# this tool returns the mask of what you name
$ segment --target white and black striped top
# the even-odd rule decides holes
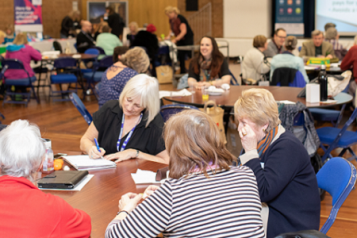
[[[208,170],[209,180],[202,174],[197,174],[184,178],[167,180],[158,190],[144,201],[129,215],[123,221],[113,220],[108,226],[106,232],[106,237],[156,237],[160,232],[166,237],[264,237],[264,231],[260,213],[261,206],[256,179],[252,170],[247,167],[233,167],[228,171],[222,171],[215,174]]]

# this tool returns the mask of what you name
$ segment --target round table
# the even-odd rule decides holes
[[[269,90],[273,95],[276,101],[281,101],[286,100],[294,102],[300,102],[309,107],[329,107],[344,104],[352,101],[353,97],[346,93],[340,93],[336,96],[334,98],[337,102],[333,104],[311,103],[306,102],[306,98],[298,98],[297,95],[304,89],[300,88],[290,87],[266,86],[247,86],[231,86],[230,89],[219,96],[209,96],[209,100],[215,101],[217,105],[222,107],[229,108],[233,108],[234,104],[241,95],[243,91],[252,88],[263,88]],[[202,95],[201,90],[195,90],[191,96],[171,97],[164,97],[165,100],[172,102],[191,105],[198,107],[203,107],[207,100],[202,100]]]

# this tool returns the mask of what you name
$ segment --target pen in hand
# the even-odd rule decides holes
[[[94,138],[94,141],[98,151],[101,152],[98,142],[96,138]],[[104,159],[102,155],[101,158],[102,159]]]

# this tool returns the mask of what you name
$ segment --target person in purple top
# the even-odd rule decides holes
[[[99,107],[100,107],[110,100],[118,100],[119,97],[123,89],[126,84],[131,78],[139,73],[144,73],[148,70],[150,62],[145,50],[139,47],[135,47],[129,50],[124,54],[118,56],[119,61],[115,63],[105,71],[102,77],[99,92]]]

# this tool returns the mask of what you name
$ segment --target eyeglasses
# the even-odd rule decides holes
[[[282,39],[286,39],[288,37],[284,36],[279,36],[277,35],[278,38]]]

